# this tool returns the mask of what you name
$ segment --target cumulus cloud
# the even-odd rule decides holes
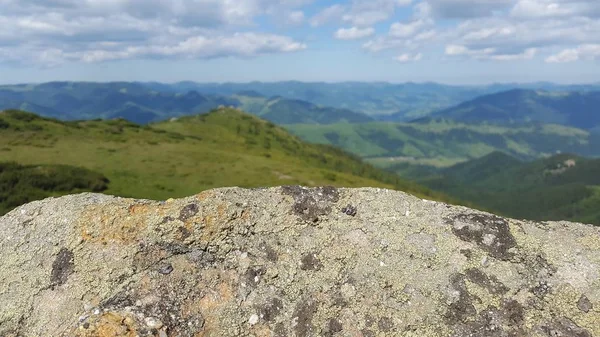
[[[9,0],[0,0],[0,61],[35,62],[46,64],[59,64],[66,61],[99,62],[111,60],[142,58],[177,58],[250,57],[270,53],[288,53],[308,48],[302,41],[270,29],[265,20],[275,23],[275,27],[286,31],[307,23],[316,28],[311,35],[347,40],[362,40],[362,49],[371,53],[394,53],[399,62],[413,61],[431,51],[451,57],[501,61],[515,61],[538,57],[549,63],[571,62],[598,58],[597,47],[600,43],[600,0],[347,0],[334,5],[312,0]],[[412,6],[412,15],[403,15],[401,20],[392,21],[400,7]],[[314,16],[306,17],[312,10],[304,6],[313,3],[321,6]],[[321,27],[328,24],[337,25],[333,35]]]
[[[577,61],[583,59],[600,59],[600,44],[587,44],[585,45],[581,45],[576,48],[562,50],[562,51],[556,54],[551,55],[544,60],[548,63],[564,63]]]
[[[494,14],[495,12],[505,10],[514,4],[514,0],[425,0],[429,11],[433,16],[443,18],[456,18],[460,19],[477,17],[490,16]]]
[[[320,26],[329,23],[340,23],[340,22],[352,24],[353,26],[366,27],[388,20],[395,12],[397,7],[407,6],[411,4],[413,0],[352,0],[349,4],[345,5],[337,4],[325,8],[315,15],[311,20],[311,25],[315,26]]]
[[[208,37],[204,36],[196,36],[187,38],[179,42],[144,45],[128,45],[121,43],[106,43],[94,44],[82,50],[51,48],[47,48],[36,54],[36,46],[23,48],[23,54],[13,53],[11,57],[15,60],[32,55],[37,61],[47,65],[59,64],[65,61],[79,61],[89,63],[126,59],[143,58],[163,58],[167,57],[190,58],[212,58],[232,56],[249,57],[272,53],[285,53],[294,52],[306,49],[306,45],[295,41],[288,37],[271,34],[245,33],[233,33],[235,34]]]
[[[173,1],[151,0],[0,0],[0,26],[4,28],[0,32],[0,60],[34,61],[49,64],[56,64],[62,61],[76,61],[93,62],[140,57],[195,57],[202,58],[228,56],[253,56],[268,53],[292,52],[306,48],[305,44],[282,35],[251,32],[257,27],[256,18],[263,16],[281,20],[289,24],[301,24],[304,20],[303,6],[314,0],[183,0]]]
[[[392,23],[386,35],[382,36],[378,36],[368,41],[362,45],[363,49],[374,53],[392,49],[406,49],[413,50],[417,49],[427,42],[430,42],[438,37],[434,22],[429,16],[429,9],[426,3],[421,2],[413,6],[413,15],[409,20]]]
[[[398,22],[392,24],[389,30],[389,35],[393,37],[401,38],[405,38],[414,36],[418,32],[422,30],[428,24],[423,20],[416,20],[406,23]]]
[[[421,60],[423,55],[421,54],[423,53],[417,53],[413,54],[409,53],[404,53],[394,58],[397,62],[404,63],[413,62]]]
[[[344,14],[346,10],[345,6],[339,4],[335,4],[324,9],[311,18],[310,22],[313,27],[317,27],[331,22],[339,20]]]
[[[600,16],[600,2],[596,0],[518,0],[518,1],[511,11],[511,16],[523,19],[540,18],[553,18],[573,16],[596,17]]]
[[[529,48],[521,52],[504,52],[495,48],[490,47],[481,49],[472,49],[462,45],[448,45],[445,49],[445,54],[451,56],[468,56],[476,59],[485,60],[505,61],[524,60],[531,59],[536,56],[537,50],[534,48]]]
[[[303,11],[293,11],[289,13],[288,12],[287,19],[288,23],[292,25],[299,25],[303,23],[305,19],[305,16]]]
[[[365,28],[350,27],[352,28],[340,28],[334,33],[334,37],[338,39],[345,40],[352,40],[364,38],[373,35],[375,32],[374,28],[371,27]]]
[[[465,20],[446,34],[446,44],[451,52],[457,44],[475,52],[462,54],[477,58],[482,58],[481,53],[485,51],[494,50],[494,56],[487,59],[506,60],[517,60],[530,58],[540,54],[547,54],[553,50],[561,49],[566,50],[573,49],[574,46],[596,44],[600,44],[600,20],[590,16],[591,11],[585,15],[571,10],[567,11],[559,6],[550,6],[546,12],[539,10],[535,16],[524,16],[524,12],[517,15],[517,10],[524,2],[550,2],[545,0],[524,0],[516,3],[511,12],[491,18],[476,18]],[[594,5],[590,2],[571,0],[560,1],[560,5],[576,4],[581,5]],[[550,62],[559,59],[568,59],[573,57],[573,52],[569,51],[560,56],[556,55]],[[454,53],[445,53],[450,56]]]

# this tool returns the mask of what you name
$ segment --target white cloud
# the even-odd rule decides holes
[[[562,50],[561,52],[551,55],[544,60],[548,63],[564,63],[577,61],[583,59],[596,59],[600,58],[600,44],[585,44],[587,45],[582,45],[575,48]]]
[[[564,16],[568,15],[573,14],[572,9],[565,6],[559,3],[541,0],[520,0],[513,8],[511,12],[511,16],[522,18],[537,18],[541,17]]]
[[[462,45],[455,45],[451,44],[446,46],[445,50],[445,54],[451,56],[468,56],[476,59],[485,60],[505,61],[526,60],[531,59],[536,56],[537,50],[534,48],[528,48],[522,52],[510,53],[499,51],[498,49],[490,47],[481,49],[472,49]]]
[[[24,48],[25,53],[30,53],[36,57],[35,61],[51,65],[59,64],[65,61],[77,61],[91,63],[123,59],[176,57],[187,58],[212,58],[230,56],[251,57],[263,54],[296,52],[307,48],[305,44],[294,41],[290,38],[284,36],[269,34],[247,33],[234,33],[236,34],[211,37],[199,36],[191,37],[179,42],[170,44],[156,44],[144,46],[126,46],[122,48],[111,48],[110,44],[103,46],[99,45],[82,51],[72,51],[55,48],[49,48],[34,54],[35,49]],[[17,59],[24,56],[13,52],[12,59]]]
[[[600,16],[600,2],[596,0],[518,0],[518,1],[511,11],[511,16],[524,19],[546,18],[575,16],[594,17]]]
[[[411,4],[413,0],[353,0],[347,5],[336,4],[322,10],[311,19],[311,25],[315,26],[320,26],[329,23],[337,23],[341,22],[348,23],[354,26],[367,27],[387,20],[394,15],[397,7],[406,6]]]
[[[489,16],[493,15],[495,12],[507,9],[514,3],[514,0],[425,0],[429,13],[436,17],[447,18],[457,18],[461,19],[468,18]]]
[[[422,2],[413,6],[413,15],[411,19],[405,22],[396,22],[391,24],[386,36],[378,36],[363,44],[363,49],[372,52],[379,52],[392,49],[404,49],[415,50],[420,48],[425,42],[429,42],[437,38],[438,34],[434,27],[434,22],[429,16],[428,5]]]
[[[455,28],[447,31],[444,39],[446,45],[455,45],[462,46],[475,53],[464,54],[476,58],[481,58],[479,52],[492,49],[494,57],[491,56],[487,59],[500,60],[515,60],[532,58],[540,54],[546,57],[550,51],[561,49],[566,50],[581,45],[600,44],[600,20],[593,18],[574,14],[562,17],[536,17],[532,18],[516,17],[508,15],[491,18],[481,18],[465,20]],[[567,58],[569,53],[565,52],[561,57],[557,56],[551,60]]]
[[[405,38],[414,36],[418,32],[424,28],[428,24],[423,20],[416,20],[408,23],[404,23],[398,22],[392,24],[389,30],[389,36],[399,38]]]
[[[499,61],[506,61],[525,60],[529,60],[533,59],[536,55],[537,53],[537,49],[533,48],[529,48],[520,53],[512,53],[514,54],[506,53],[501,53],[495,54],[490,56],[489,59]]]
[[[204,58],[233,56],[248,57],[269,53],[284,53],[305,49],[307,37],[296,39],[273,32],[269,35],[269,26],[260,26],[265,19],[275,23],[275,27],[286,31],[307,23],[314,27],[335,23],[336,31],[330,37],[345,40],[367,39],[361,46],[367,52],[393,52],[400,59],[412,60],[415,56],[446,48],[446,56],[501,61],[531,59],[537,56],[549,63],[569,62],[598,58],[597,47],[600,43],[600,0],[349,0],[323,8],[311,17],[306,17],[309,9],[304,6],[315,2],[324,6],[329,2],[310,0],[8,0],[0,0],[0,62],[10,60],[56,64],[66,61],[96,62],[129,58],[186,57]],[[390,22],[400,7],[412,5],[412,15],[397,22]],[[322,36],[322,28],[316,28],[311,35]],[[390,28],[378,34],[382,22]]]
[[[343,28],[338,29],[334,34],[335,38],[343,40],[354,40],[364,38],[373,35],[375,32],[374,28],[371,27],[365,28],[352,27],[347,29]]]
[[[182,0],[173,1],[151,0],[0,0],[0,50],[0,61],[7,60],[55,64],[66,61],[96,62],[137,57],[188,57],[253,56],[262,54],[297,51],[306,48],[305,44],[285,36],[252,32],[257,26],[254,20],[261,16],[271,17],[291,25],[301,24],[305,18],[301,7],[314,0]]]
[[[338,20],[343,16],[345,11],[345,7],[339,4],[337,4],[326,8],[321,11],[311,18],[310,22],[313,27],[321,26],[330,22]]]
[[[423,55],[420,53],[412,54],[408,53],[404,53],[394,58],[397,62],[404,63],[413,62],[421,60]]]
[[[305,16],[303,11],[293,11],[289,13],[287,17],[288,21],[289,24],[294,25],[299,25],[303,23],[305,19]]]

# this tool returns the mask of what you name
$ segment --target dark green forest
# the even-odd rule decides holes
[[[102,192],[108,188],[109,180],[101,174],[82,168],[65,165],[23,165],[13,162],[4,162],[0,164],[0,215],[4,214],[16,207],[29,202],[42,199],[53,196],[58,196],[67,194],[87,191],[96,192]]]

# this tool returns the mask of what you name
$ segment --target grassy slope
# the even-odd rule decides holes
[[[476,125],[455,123],[446,121],[430,121],[426,123],[415,123],[403,124],[381,123],[315,125],[286,125],[291,132],[308,141],[317,143],[332,144],[369,160],[381,167],[392,166],[399,159],[417,159],[419,163],[433,164],[439,166],[448,166],[458,162],[481,157],[494,151],[500,150],[522,159],[531,159],[561,151],[586,155],[600,155],[600,137],[583,130],[556,125],[538,125],[505,127],[481,124]],[[393,161],[389,158],[400,157]]]
[[[0,155],[3,159],[25,164],[66,164],[84,167],[104,174],[111,182],[106,193],[124,196],[157,199],[186,196],[211,188],[227,186],[253,187],[292,184],[346,186],[350,187],[367,186],[395,188],[434,199],[445,199],[444,195],[432,193],[423,187],[403,181],[393,174],[385,172],[363,163],[358,159],[338,150],[325,146],[306,144],[275,125],[235,110],[224,109],[205,115],[182,118],[176,121],[159,123],[144,127],[121,120],[62,122],[21,112],[7,112],[0,114]]]
[[[600,224],[600,174],[600,159],[592,160],[565,154],[529,162],[521,162],[504,154],[494,153],[482,158],[430,173],[428,177],[417,179],[420,183],[458,198],[469,201],[511,217],[541,220],[562,220],[566,219],[588,223]],[[566,167],[565,163],[572,158],[577,164],[573,167]]]

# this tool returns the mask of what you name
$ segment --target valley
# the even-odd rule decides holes
[[[539,166],[545,167],[565,156],[573,156],[579,165],[572,171],[600,169],[591,158],[600,157],[600,136],[597,110],[599,95],[596,86],[563,86],[540,83],[519,87],[496,85],[467,87],[424,84],[339,83],[335,84],[303,83],[202,84],[191,82],[168,84],[136,82],[52,82],[40,84],[0,86],[0,108],[9,109],[0,115],[0,152],[3,162],[12,162],[16,165],[64,165],[101,174],[109,181],[103,191],[110,194],[162,200],[191,194],[207,189],[225,186],[251,187],[289,185],[373,186],[398,189],[427,198],[468,205],[518,218],[544,219],[566,219],[600,224],[596,210],[600,184],[567,170],[570,180],[551,180]],[[390,111],[411,100],[416,104],[401,116]],[[34,192],[38,196],[66,193],[72,190]],[[384,101],[396,107],[386,111]],[[29,109],[35,114],[7,108]],[[351,99],[350,92],[361,93]],[[379,101],[369,108],[364,104]]]
[[[452,199],[365,163],[358,158],[333,147],[306,143],[274,124],[234,109],[222,108],[206,114],[172,119],[168,121],[142,126],[122,119],[110,120],[62,121],[15,110],[0,112],[0,156],[2,162],[14,162],[20,165],[70,165],[102,173],[110,182],[104,193],[122,196],[160,200],[194,194],[210,188],[230,186],[253,187],[292,185],[321,186],[325,185],[358,187],[365,186],[401,189],[420,196],[448,201]]]
[[[520,161],[502,152],[494,152],[483,157],[446,168],[429,170],[412,170],[412,179],[435,190],[444,192],[457,198],[475,203],[483,207],[495,210],[506,216],[537,220],[562,220],[566,219],[586,223],[600,224],[600,159],[589,159],[569,154],[563,154],[527,162]]]

